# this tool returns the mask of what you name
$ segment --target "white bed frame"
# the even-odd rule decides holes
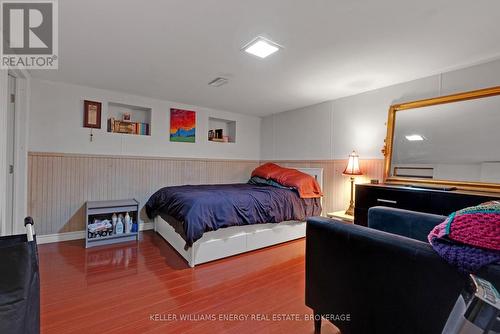
[[[185,249],[185,240],[175,231],[173,227],[159,216],[154,219],[155,225],[155,231],[159,234],[186,260],[190,267],[203,263],[273,245],[304,237],[306,224],[305,222],[293,221],[288,221],[275,224],[262,224],[239,226],[235,226],[204,233],[200,239],[193,243],[192,247]],[[315,177],[322,188],[323,185],[323,168],[296,168],[299,170]]]

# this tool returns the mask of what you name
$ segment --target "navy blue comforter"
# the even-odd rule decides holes
[[[264,223],[277,223],[289,220],[305,221],[308,217],[320,215],[321,211],[320,198],[308,199],[301,199],[295,190],[285,189],[269,186],[242,184],[224,184],[222,185],[191,185],[168,187],[162,188],[152,195],[146,204],[146,210],[148,217],[152,219],[161,213],[168,215],[183,223],[187,245],[191,246],[193,242],[201,238],[204,232],[213,231],[224,227]]]

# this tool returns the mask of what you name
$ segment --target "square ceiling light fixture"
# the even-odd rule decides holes
[[[270,40],[260,36],[258,36],[248,43],[241,49],[248,53],[249,53],[261,58],[265,58],[283,48],[282,46]]]
[[[423,141],[424,139],[424,137],[418,134],[412,134],[414,135],[409,135],[405,136],[408,141]]]

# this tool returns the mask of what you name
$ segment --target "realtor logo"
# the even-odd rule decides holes
[[[1,35],[1,59],[0,68],[5,69],[12,68],[35,69],[57,69],[58,65],[58,44],[57,5],[56,0],[47,0],[43,1],[1,1],[2,34]]]

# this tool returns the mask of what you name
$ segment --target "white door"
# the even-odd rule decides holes
[[[13,220],[14,187],[14,178],[15,168],[14,164],[15,158],[14,152],[15,142],[15,104],[16,98],[15,94],[16,88],[16,78],[10,75],[8,77],[8,98],[7,121],[7,179],[6,186],[7,184],[6,201],[6,234],[12,234]]]

